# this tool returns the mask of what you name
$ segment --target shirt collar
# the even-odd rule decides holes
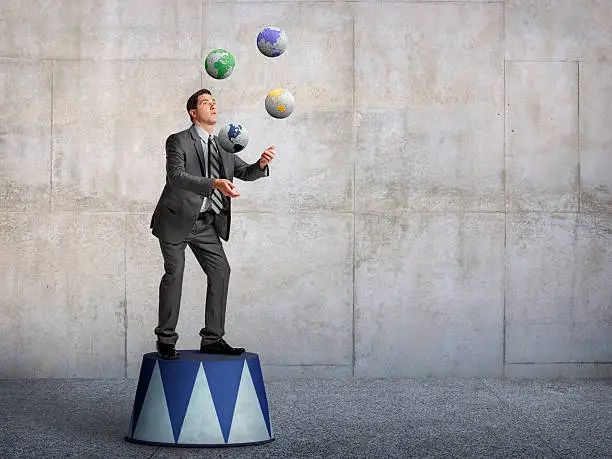
[[[199,136],[203,141],[207,142],[209,138],[209,133],[207,132],[202,128],[196,124],[194,124],[196,130]]]

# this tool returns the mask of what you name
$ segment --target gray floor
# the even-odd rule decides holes
[[[84,458],[299,457],[523,457],[527,458],[546,457],[612,457],[612,380],[506,380],[484,379],[366,380],[350,379],[346,380],[299,380],[271,381],[266,383],[275,441],[261,446],[220,448],[173,448],[136,445],[124,441],[136,388],[137,380],[0,380],[0,458],[39,458],[72,457]]]

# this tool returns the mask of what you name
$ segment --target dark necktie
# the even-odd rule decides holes
[[[216,179],[220,178],[220,174],[219,157],[217,150],[214,144],[212,135],[209,135],[208,142],[208,158],[211,178]],[[211,195],[211,206],[214,212],[218,214],[223,207],[222,192],[216,188]]]

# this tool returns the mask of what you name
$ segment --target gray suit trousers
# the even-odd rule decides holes
[[[219,340],[224,334],[224,328],[228,289],[230,274],[230,268],[222,244],[213,224],[214,218],[213,214],[205,213],[205,219],[197,219],[191,231],[184,241],[174,244],[160,240],[160,245],[164,260],[164,274],[161,280],[159,290],[159,322],[154,331],[158,338],[158,342],[166,344],[176,344],[178,336],[175,330],[177,325],[180,307],[185,259],[185,249],[188,244],[207,277],[207,288],[205,312],[205,326],[198,332],[202,338],[202,344],[207,345]]]

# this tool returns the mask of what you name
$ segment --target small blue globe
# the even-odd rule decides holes
[[[249,139],[248,131],[241,123],[229,123],[221,128],[218,134],[218,140],[221,147],[226,151],[236,153],[242,150],[247,146]]]
[[[278,57],[287,49],[287,38],[285,33],[282,29],[275,27],[266,27],[258,34],[257,41],[257,46],[261,53],[268,57]]]

